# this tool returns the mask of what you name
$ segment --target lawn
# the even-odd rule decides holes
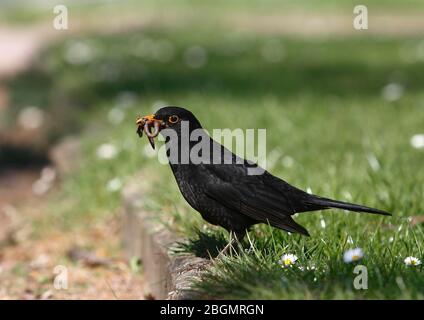
[[[296,186],[326,197],[359,203],[389,211],[394,216],[384,217],[333,210],[298,215],[294,219],[309,230],[311,237],[292,235],[265,225],[254,227],[240,252],[218,261],[195,286],[206,298],[301,299],[306,298],[347,299],[424,299],[423,266],[407,267],[403,260],[410,255],[424,260],[424,230],[422,224],[413,224],[415,217],[424,215],[424,169],[424,151],[413,147],[410,142],[412,136],[424,133],[424,55],[422,38],[394,38],[361,36],[305,39],[209,30],[200,26],[197,30],[151,28],[126,34],[66,39],[47,49],[36,66],[11,82],[12,99],[18,107],[30,103],[46,108],[53,118],[50,138],[53,142],[70,133],[80,135],[84,149],[84,166],[66,179],[51,205],[51,211],[41,223],[49,229],[52,217],[58,218],[63,228],[93,223],[113,213],[120,203],[120,190],[141,168],[161,177],[149,195],[148,208],[156,211],[166,225],[187,238],[187,242],[179,246],[178,251],[187,251],[200,255],[212,254],[227,240],[227,234],[219,228],[208,225],[182,200],[169,167],[160,165],[145,139],[138,139],[134,122],[138,114],[149,114],[165,104],[184,106],[191,110],[206,128],[267,128],[268,171]],[[360,263],[368,269],[368,290],[355,290],[353,269]],[[365,256],[357,263],[345,263],[342,258],[345,250],[361,247]],[[293,267],[283,268],[277,262],[283,254],[294,254],[299,258]],[[109,157],[101,153],[101,145],[109,151]]]

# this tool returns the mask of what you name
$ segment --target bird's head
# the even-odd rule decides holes
[[[152,147],[155,149],[154,138],[157,137],[161,130],[165,128],[169,128],[174,130],[180,133],[181,127],[181,123],[186,121],[189,125],[190,130],[197,128],[202,128],[199,122],[193,114],[188,110],[180,107],[172,106],[168,106],[160,109],[153,114],[142,117],[138,117],[136,121],[138,135],[142,137],[144,131],[147,136]]]

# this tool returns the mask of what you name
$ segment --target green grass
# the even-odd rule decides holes
[[[266,128],[268,160],[272,160],[270,172],[303,189],[310,187],[315,194],[360,203],[392,212],[394,217],[383,217],[332,210],[298,215],[294,218],[311,232],[310,238],[293,235],[263,225],[254,227],[240,253],[216,262],[195,287],[206,296],[214,298],[283,299],[318,298],[330,299],[395,298],[424,298],[422,267],[406,268],[402,259],[411,255],[423,259],[424,226],[409,224],[409,217],[423,214],[424,151],[411,148],[409,141],[412,135],[423,132],[424,106],[424,60],[419,54],[420,38],[405,39],[354,37],[347,39],[303,39],[259,37],[245,34],[211,33],[199,26],[195,31],[151,29],[124,35],[90,37],[70,39],[47,50],[36,67],[10,82],[16,112],[27,103],[43,106],[53,117],[51,142],[69,133],[80,133],[84,148],[84,163],[80,170],[66,178],[45,222],[50,226],[52,217],[66,228],[93,223],[115,213],[120,203],[120,192],[108,190],[107,183],[117,177],[125,185],[141,168],[158,177],[154,191],[146,196],[148,209],[156,211],[165,224],[189,239],[178,249],[206,257],[208,251],[213,255],[224,245],[227,235],[220,228],[208,226],[182,199],[169,168],[158,164],[156,157],[149,157],[146,151],[147,141],[136,136],[134,123],[136,115],[150,113],[164,103],[188,107],[207,128]],[[343,251],[359,246],[366,255],[360,263],[368,267],[369,290],[359,291],[352,289],[354,264],[343,263]],[[190,69],[184,62],[184,51],[194,45],[204,47],[208,60],[202,68]],[[405,91],[398,101],[389,102],[382,98],[382,88],[390,83],[398,83]],[[113,143],[120,152],[112,160],[100,160],[95,153],[101,143]],[[294,253],[300,258],[295,267],[283,269],[276,263],[283,253]],[[263,58],[264,47],[281,48],[281,60],[272,63]],[[74,45],[90,53],[77,63],[70,56]],[[165,63],[157,50],[164,45],[173,48],[173,54]],[[125,115],[121,123],[113,124],[107,119],[111,111]],[[298,267],[316,267],[315,271],[301,271]],[[378,161],[378,167],[370,165],[370,159]]]

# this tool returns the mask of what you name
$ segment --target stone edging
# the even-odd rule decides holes
[[[170,253],[170,248],[177,242],[182,240],[162,225],[155,217],[152,213],[144,209],[143,193],[146,187],[143,183],[139,182],[144,180],[140,178],[125,187],[123,192],[124,224],[124,243],[128,258],[139,257],[143,264],[143,272],[148,289],[151,295],[156,299],[166,299],[177,300],[194,299],[199,298],[197,294],[190,290],[190,285],[195,278],[199,277],[203,270],[210,265],[212,261],[190,255],[177,255]]]

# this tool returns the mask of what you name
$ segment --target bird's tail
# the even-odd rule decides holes
[[[311,204],[317,206],[321,207],[321,209],[336,208],[352,211],[357,212],[365,212],[375,214],[388,215],[390,216],[391,214],[385,211],[361,205],[350,203],[320,197],[316,196],[314,196],[309,200]]]

